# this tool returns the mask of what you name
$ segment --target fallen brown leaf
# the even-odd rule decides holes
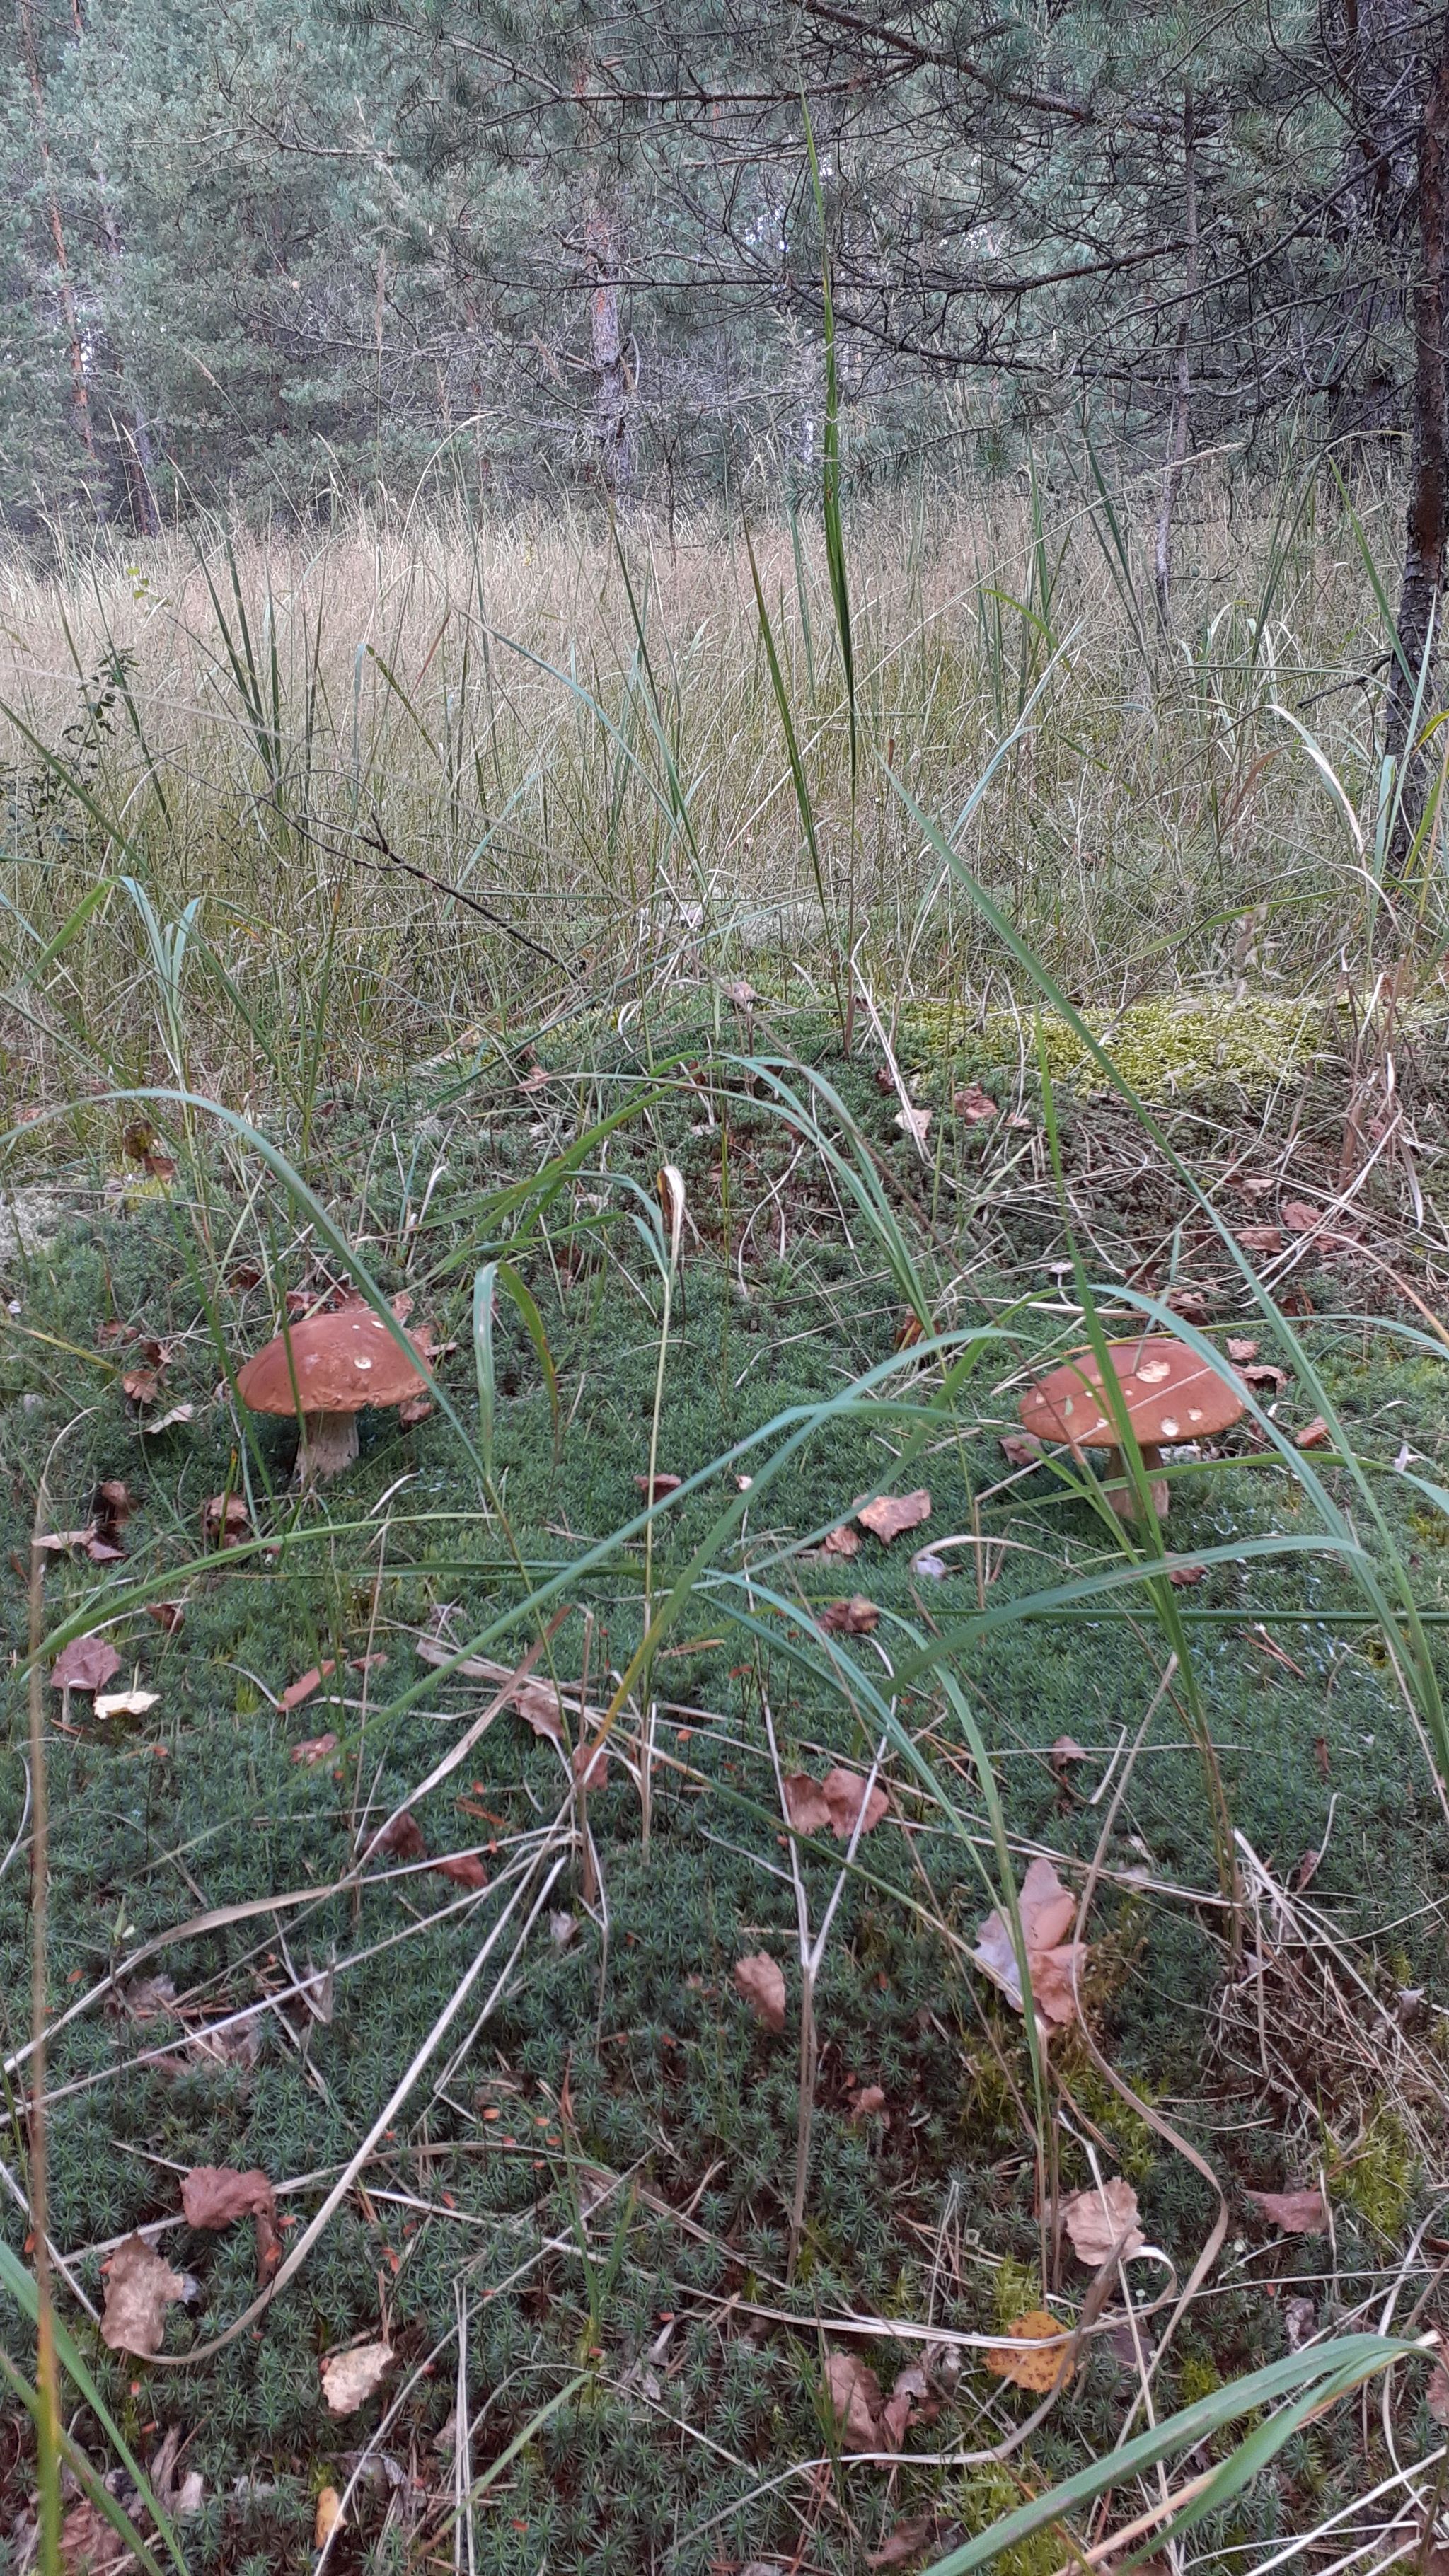
[[[867,2554],[865,2563],[868,2569],[888,2569],[904,2566],[935,2544],[938,2527],[937,2517],[929,2512],[905,2517],[894,2524],[877,2551]]]
[[[863,1596],[855,1595],[846,1600],[833,1602],[821,1613],[819,1625],[830,1634],[868,1635],[874,1632],[880,1617],[879,1608]]]
[[[783,1784],[786,1817],[792,1828],[798,1833],[817,1833],[829,1830],[832,1824],[831,1810],[822,1787],[809,1773],[797,1772],[785,1776]]]
[[[924,1145],[932,1122],[933,1112],[929,1106],[908,1105],[897,1111],[894,1124],[918,1144]]]
[[[60,2535],[60,2564],[64,2576],[106,2576],[130,2557],[126,2542],[89,2499],[83,2498],[66,2509]]]
[[[147,1605],[148,1615],[167,1633],[174,1633],[182,1626],[185,1614],[184,1603],[164,1601]]]
[[[548,1085],[552,1078],[548,1069],[541,1065],[535,1065],[532,1069],[520,1082],[518,1086],[520,1093],[527,1095],[536,1094]]]
[[[155,1401],[160,1389],[160,1371],[142,1367],[123,1372],[122,1389],[127,1399],[139,1407],[147,1406]]]
[[[1240,1228],[1235,1239],[1243,1250],[1270,1255],[1280,1253],[1284,1247],[1284,1236],[1281,1228],[1274,1224],[1254,1224]]]
[[[822,1790],[832,1829],[839,1841],[848,1842],[854,1833],[864,1805],[863,1833],[873,1831],[889,1808],[889,1797],[878,1781],[866,1796],[867,1783],[863,1775],[836,1766],[826,1774]]]
[[[1173,1589],[1195,1588],[1205,1579],[1206,1566],[1194,1564],[1169,1569],[1168,1580]]]
[[[374,2341],[323,2358],[320,2369],[323,2393],[330,2413],[339,2417],[354,2412],[365,2403],[380,2383],[392,2359],[392,2348],[384,2341]]]
[[[1246,1363],[1256,1360],[1260,1346],[1256,1339],[1242,1336],[1228,1336],[1226,1343],[1226,1352],[1229,1359],[1237,1363]]]
[[[561,1751],[565,1749],[565,1738],[559,1697],[551,1684],[530,1678],[518,1687],[512,1698],[512,1706],[535,1733],[555,1743]]]
[[[1117,2177],[1074,2194],[1062,2204],[1062,2218],[1075,2254],[1094,2269],[1114,2255],[1124,2260],[1139,2251],[1146,2241],[1140,2229],[1137,2195],[1130,2184]]]
[[[406,1428],[417,1427],[432,1415],[434,1408],[430,1398],[422,1393],[407,1398],[398,1406],[398,1418],[400,1426]]]
[[[862,1525],[887,1544],[929,1518],[932,1508],[931,1494],[924,1488],[903,1497],[881,1496],[861,1509],[856,1516]]]
[[[1322,1416],[1315,1416],[1296,1436],[1295,1444],[1302,1450],[1309,1450],[1332,1446],[1332,1436]]]
[[[1324,1212],[1303,1201],[1294,1199],[1284,1203],[1281,1211],[1283,1223],[1292,1232],[1299,1234],[1309,1234],[1323,1221]]]
[[[1257,1362],[1245,1366],[1242,1373],[1245,1383],[1256,1392],[1266,1390],[1276,1393],[1286,1385],[1288,1374],[1285,1368],[1266,1362]]]
[[[1169,1289],[1163,1302],[1186,1323],[1202,1328],[1212,1320],[1213,1306],[1210,1294],[1201,1289],[1182,1286]]]
[[[224,1549],[242,1543],[250,1534],[250,1522],[245,1498],[238,1493],[214,1495],[203,1504],[201,1515],[204,1544]]]
[[[1070,1766],[1090,1758],[1085,1749],[1071,1736],[1062,1734],[1049,1749],[1048,1758],[1052,1770],[1063,1777]]]
[[[735,1986],[760,2021],[774,2033],[783,2033],[785,2017],[785,1985],[783,1973],[777,1962],[765,1952],[745,1955],[736,1962],[732,1973]]]
[[[475,1854],[459,1854],[436,1860],[433,1865],[434,1872],[467,1889],[476,1891],[486,1888],[489,1882],[483,1865]]]
[[[327,1659],[320,1666],[311,1668],[282,1691],[277,1704],[282,1711],[289,1712],[304,1702],[319,1689],[324,1678],[332,1675],[336,1668],[334,1659]]]
[[[585,1789],[591,1792],[600,1790],[607,1786],[609,1773],[609,1749],[607,1736],[595,1735],[573,1748],[572,1767],[575,1778],[583,1783]]]
[[[269,2177],[259,2168],[244,2170],[204,2165],[187,2171],[182,2180],[182,2209],[188,2224],[195,2228],[216,2231],[228,2227],[243,2217],[275,2212],[275,2194]]]
[[[74,1639],[62,1650],[50,1672],[49,1681],[52,1689],[90,1692],[101,1691],[121,1667],[121,1657],[106,1638],[92,1635]]]
[[[291,1758],[293,1762],[314,1766],[336,1750],[339,1740],[335,1732],[329,1730],[317,1738],[300,1741],[291,1748]]]
[[[1258,2207],[1269,2224],[1288,2234],[1303,2235],[1324,2233],[1327,2213],[1321,2193],[1315,2189],[1300,2189],[1281,2193],[1248,2191],[1245,2196]]]
[[[326,2485],[320,2492],[317,2500],[314,2529],[314,2546],[319,2550],[325,2548],[333,2532],[342,2520],[343,2512],[340,2494],[334,2486]]]
[[[188,1422],[194,1418],[195,1408],[191,1402],[181,1402],[169,1408],[164,1413],[141,1425],[143,1433],[153,1438],[169,1429]]]
[[[1034,2393],[1046,2394],[1070,2378],[1071,2370],[1066,2358],[1069,2347],[1057,2340],[1063,2330],[1058,2321],[1043,2309],[1024,2313],[1012,2321],[1008,2331],[1017,2341],[1017,2349],[988,2349],[983,2356],[988,2371]]]
[[[861,1541],[858,1533],[847,1525],[842,1525],[828,1532],[823,1543],[824,1552],[849,1559],[859,1552]]]
[[[1088,1946],[1063,1939],[1075,1920],[1076,1899],[1063,1887],[1052,1864],[1040,1856],[1031,1861],[1019,1895],[1018,1904],[1035,2008],[1040,2019],[1062,2026],[1076,2017],[1072,1970],[1083,1972],[1089,1955]],[[1025,2011],[1009,1920],[995,1909],[980,1926],[974,1960],[1007,1996],[1017,2011]]]
[[[114,1540],[125,1525],[133,1510],[133,1501],[126,1483],[119,1479],[105,1479],[98,1485],[92,1507],[97,1522],[105,1536]]]
[[[861,2088],[853,2098],[850,2108],[851,2120],[864,2120],[884,2110],[886,2098],[883,2088],[877,2085],[869,2085]]]
[[[1449,2371],[1442,2360],[1438,2360],[1432,2369],[1425,2393],[1425,2402],[1432,2419],[1442,2427],[1449,2427]]]
[[[828,2354],[825,2367],[825,2387],[840,2436],[842,2451],[872,2451],[882,2447],[880,2422],[884,2404],[883,2393],[876,2375],[852,2353],[836,2350]]]
[[[409,1862],[427,1858],[427,1846],[421,1830],[410,1811],[403,1811],[389,1820],[371,1847],[373,1854],[390,1854]]]
[[[953,1093],[953,1108],[956,1115],[971,1123],[980,1123],[998,1115],[998,1104],[974,1081]]]
[[[167,2307],[187,2294],[189,2283],[148,2247],[138,2234],[130,2235],[102,2267],[107,2283],[100,2332],[108,2348],[150,2358],[160,2349]]]
[[[999,1444],[1007,1463],[1014,1469],[1023,1469],[1037,1464],[1044,1454],[1041,1442],[1033,1434],[1011,1433],[1001,1437]]]
[[[637,1490],[652,1502],[657,1503],[680,1489],[684,1479],[676,1474],[659,1471],[651,1478],[646,1474],[636,1475],[634,1480]]]

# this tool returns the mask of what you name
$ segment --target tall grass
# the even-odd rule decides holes
[[[5,1036],[18,1089],[85,1031],[115,1075],[136,1078],[158,1004],[172,1065],[176,990],[183,977],[207,1079],[232,1097],[309,1099],[320,1068],[404,1063],[482,1021],[527,1032],[580,987],[614,1008],[670,976],[775,971],[804,993],[851,946],[879,987],[983,1007],[1009,980],[1001,952],[888,787],[886,768],[950,831],[1005,734],[1022,733],[962,826],[958,851],[1072,997],[1114,1007],[1140,994],[1253,980],[1308,990],[1375,915],[1392,934],[1398,904],[1437,941],[1443,916],[1436,848],[1423,850],[1412,900],[1383,885],[1366,855],[1377,776],[1370,696],[1359,683],[1382,646],[1362,545],[1391,542],[1385,499],[1289,489],[1254,508],[1211,491],[1185,544],[1180,635],[1145,654],[1129,495],[1043,476],[1022,492],[943,512],[924,529],[883,501],[850,512],[847,592],[838,493],[828,523],[751,524],[751,555],[732,528],[701,521],[668,543],[646,522],[609,533],[582,519],[491,526],[415,518],[273,543],[205,527],[117,563],[0,564],[0,761],[5,762],[1,936],[13,999]]]

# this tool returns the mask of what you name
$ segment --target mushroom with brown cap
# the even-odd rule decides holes
[[[358,1456],[357,1414],[366,1406],[391,1407],[421,1393],[426,1382],[417,1361],[425,1365],[430,1355],[427,1331],[398,1338],[370,1307],[358,1300],[289,1327],[256,1353],[237,1374],[240,1398],[252,1411],[302,1419],[295,1474],[298,1484],[331,1478]]]
[[[1149,1478],[1153,1508],[1160,1519],[1168,1510],[1168,1484],[1156,1475],[1162,1446],[1214,1436],[1239,1420],[1245,1407],[1236,1373],[1219,1369],[1172,1336],[1146,1335],[1106,1345],[1111,1372]],[[1085,1346],[1027,1389],[1018,1406],[1023,1427],[1044,1441],[1065,1443],[1080,1461],[1088,1447],[1105,1447],[1111,1454],[1113,1480],[1106,1486],[1106,1497],[1121,1518],[1137,1518],[1140,1498],[1126,1470],[1117,1413],[1103,1393],[1103,1369],[1095,1351]]]

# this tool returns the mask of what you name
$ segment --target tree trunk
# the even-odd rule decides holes
[[[1436,635],[1444,578],[1446,539],[1446,475],[1449,471],[1449,405],[1446,401],[1445,324],[1446,277],[1449,273],[1449,13],[1446,9],[1419,127],[1416,199],[1418,250],[1412,297],[1415,360],[1413,386],[1411,490],[1407,512],[1404,563],[1397,627],[1400,652],[1391,660],[1385,728],[1385,749],[1408,762],[1395,841],[1400,856],[1413,836],[1422,813],[1429,763],[1408,739],[1417,697],[1420,733],[1434,708]]]
[[[30,0],[17,0],[22,53],[34,104],[37,145],[45,181],[49,224],[55,253],[61,311],[70,349],[73,403],[76,424],[88,456],[94,464],[95,453],[84,345],[78,319],[48,136],[44,88]]]
[[[1185,259],[1183,289],[1174,361],[1172,414],[1155,546],[1155,585],[1159,619],[1165,630],[1169,621],[1172,520],[1187,455],[1191,390],[1189,347],[1198,287],[1198,260],[1194,102],[1191,89],[1184,92],[1182,125],[1183,145]]]
[[[596,205],[586,219],[585,246],[593,281],[590,298],[591,352],[595,380],[594,421],[602,481],[611,494],[628,481],[630,468],[630,382],[620,321],[617,267],[612,223],[603,209]]]

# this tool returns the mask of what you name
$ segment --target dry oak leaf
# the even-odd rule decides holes
[[[1449,2370],[1440,2359],[1434,2364],[1425,2393],[1425,2402],[1432,2419],[1442,2427],[1449,2427]]]
[[[292,1762],[314,1766],[336,1750],[338,1745],[338,1736],[330,1730],[317,1738],[300,1741],[290,1749]]]
[[[861,2088],[851,2103],[850,2116],[852,2120],[862,2120],[884,2111],[886,2098],[883,2088],[878,2085],[869,2085]]]
[[[1278,1254],[1284,1249],[1284,1238],[1282,1229],[1276,1225],[1264,1223],[1247,1225],[1238,1230],[1236,1240],[1243,1250],[1264,1254]]]
[[[850,1841],[864,1806],[864,1818],[860,1828],[862,1833],[873,1831],[889,1808],[889,1797],[879,1782],[871,1788],[866,1798],[867,1782],[860,1774],[835,1766],[828,1772],[821,1787],[833,1832],[841,1842]]]
[[[1256,1362],[1245,1366],[1242,1372],[1245,1383],[1255,1391],[1270,1389],[1276,1393],[1286,1385],[1288,1373],[1284,1368],[1265,1362]]]
[[[765,1952],[745,1955],[736,1962],[732,1973],[735,1986],[760,2021],[774,2033],[783,2033],[785,2016],[785,1985],[783,1973],[777,1962]]]
[[[1256,1339],[1242,1336],[1228,1336],[1226,1343],[1226,1352],[1229,1359],[1237,1363],[1247,1363],[1257,1359],[1260,1346]]]
[[[862,1525],[887,1544],[929,1518],[933,1507],[929,1490],[919,1489],[903,1497],[881,1496],[861,1509],[856,1516]]]
[[[920,1146],[925,1144],[934,1113],[930,1107],[909,1105],[897,1111],[894,1123]]]
[[[139,1407],[147,1406],[154,1402],[160,1390],[160,1373],[158,1369],[138,1368],[122,1373],[122,1389],[128,1400]]]
[[[1268,2223],[1289,2234],[1317,2234],[1325,2231],[1327,2214],[1322,2194],[1316,2189],[1299,2189],[1280,2193],[1249,2191],[1245,2194],[1261,2211]]]
[[[1063,2331],[1058,2321],[1043,2309],[1024,2313],[1013,2320],[1008,2330],[1015,2341],[1015,2349],[988,2349],[983,2356],[987,2371],[1030,2391],[1044,2395],[1071,2378],[1071,2368],[1066,2359],[1068,2346],[1059,2340]]]
[[[147,1613],[167,1634],[176,1632],[183,1624],[186,1607],[181,1602],[164,1601],[147,1605]]]
[[[858,1533],[847,1525],[841,1525],[826,1534],[823,1544],[824,1552],[846,1558],[851,1558],[859,1552],[861,1541]]]
[[[881,2418],[885,2401],[877,2376],[851,2353],[836,2350],[827,2355],[825,2370],[826,2391],[840,2433],[842,2450],[869,2451],[881,2448]]]
[[[659,1470],[651,1479],[647,1474],[636,1475],[634,1480],[637,1490],[653,1504],[661,1501],[678,1490],[684,1481],[679,1475]]]
[[[60,2564],[64,2576],[106,2576],[129,2559],[130,2554],[123,2538],[88,2499],[81,2499],[66,2510],[60,2534]]]
[[[182,2208],[188,2224],[198,2229],[221,2230],[243,2217],[275,2213],[275,2194],[269,2178],[260,2168],[244,2170],[203,2165],[187,2172],[182,2179]]]
[[[1324,1219],[1324,1211],[1315,1208],[1309,1203],[1296,1199],[1285,1202],[1281,1211],[1283,1223],[1291,1231],[1298,1234],[1310,1234]]]
[[[1146,2241],[1139,2227],[1139,2208],[1136,2193],[1126,2181],[1114,2178],[1075,2193],[1062,2204],[1062,2217],[1075,2254],[1094,2269],[1113,2256],[1124,2260],[1139,2251]]]
[[[1069,1765],[1091,1758],[1085,1749],[1071,1736],[1064,1734],[1056,1739],[1049,1750],[1048,1759],[1053,1771],[1063,1772]]]
[[[75,1639],[62,1650],[51,1670],[49,1681],[53,1689],[90,1692],[100,1692],[120,1669],[122,1660],[108,1640],[100,1636],[90,1635]]]
[[[956,1091],[953,1096],[953,1107],[955,1114],[971,1123],[979,1123],[998,1115],[998,1104],[979,1085],[974,1082]]]
[[[1296,1436],[1295,1443],[1302,1451],[1332,1446],[1332,1436],[1326,1423],[1322,1416],[1315,1416]]]
[[[384,2341],[374,2341],[325,2357],[320,2364],[323,2394],[330,2412],[338,2417],[352,2413],[362,2406],[378,2387],[392,2359],[392,2348]]]
[[[869,1635],[876,1629],[880,1615],[879,1608],[863,1596],[855,1595],[848,1599],[834,1601],[821,1614],[819,1624],[827,1633],[853,1635]]]
[[[575,1747],[572,1756],[572,1766],[575,1779],[581,1782],[587,1791],[597,1791],[607,1787],[609,1768],[609,1749],[607,1737],[602,1734],[595,1734]]]
[[[187,2294],[189,2282],[148,2247],[139,2235],[133,2234],[122,2242],[103,2269],[107,2287],[100,2331],[104,2342],[112,2351],[126,2351],[147,2359],[160,2349],[167,2307]]]
[[[1032,1860],[1019,1894],[1018,1905],[1037,2017],[1053,2024],[1066,2024],[1076,2016],[1072,1971],[1082,1972],[1088,1956],[1088,1945],[1064,1940],[1076,1915],[1076,1899],[1061,1883],[1052,1864],[1041,1856]],[[980,1926],[974,1959],[1019,2011],[1024,2011],[1018,1964],[1008,1919],[995,1909]]]
[[[1198,1563],[1170,1568],[1168,1574],[1169,1584],[1175,1589],[1194,1588],[1205,1579],[1206,1567]]]

